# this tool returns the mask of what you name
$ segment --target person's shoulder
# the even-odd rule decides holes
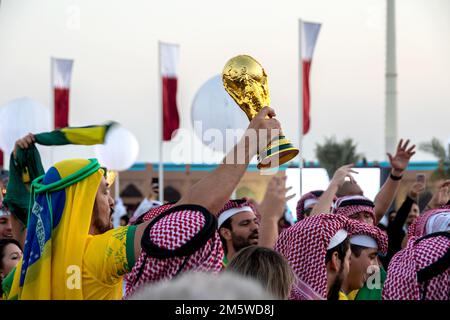
[[[89,234],[86,239],[86,248],[104,243],[105,245],[109,240],[114,239],[116,239],[121,240],[125,238],[129,229],[135,226],[120,226],[115,228],[114,228],[103,233],[102,234],[94,235]]]

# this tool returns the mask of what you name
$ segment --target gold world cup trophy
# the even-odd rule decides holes
[[[224,88],[245,113],[250,121],[256,116],[263,107],[270,106],[270,99],[266,73],[262,66],[253,57],[246,55],[239,55],[229,60],[226,64],[222,73],[222,77]],[[263,150],[259,150],[258,155],[258,169],[266,169],[275,167],[283,164],[294,158],[299,152],[284,135],[279,135],[268,144]]]

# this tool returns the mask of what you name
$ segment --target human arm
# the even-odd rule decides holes
[[[267,139],[271,139],[275,134],[280,132],[280,125],[278,121],[272,117],[276,116],[272,108],[265,107],[253,118],[244,136],[240,141],[226,157],[221,165],[193,186],[180,200],[176,205],[185,204],[196,204],[204,207],[214,214],[217,214],[229,198],[245,172],[251,159],[256,153],[259,145],[260,148],[264,146],[264,142],[260,138],[264,131],[268,134]]]
[[[352,173],[358,173],[352,169],[354,164],[349,164],[341,167],[335,172],[331,181],[328,187],[320,197],[318,201],[311,212],[310,216],[316,215],[322,213],[330,213],[330,209],[332,206],[334,198],[339,187],[343,185],[347,176],[351,182],[355,182],[351,174]]]
[[[391,205],[395,197],[399,187],[400,183],[400,179],[394,180],[390,175],[376,196],[374,200],[375,208],[374,207],[376,221],[375,222],[376,225],[382,218]],[[391,166],[391,175],[398,178],[401,178],[403,174],[409,163],[410,159],[415,153],[415,144],[408,149],[409,139],[403,145],[403,138],[398,143],[396,152],[394,156],[389,153],[387,153]]]
[[[409,213],[413,204],[418,202],[417,201],[419,194],[425,190],[425,184],[421,182],[415,182],[411,187],[408,193],[406,198],[403,203],[398,210],[396,215],[392,222],[388,226],[388,231],[391,226],[395,232],[402,229],[407,219]]]
[[[405,235],[403,231],[403,227],[408,217],[410,211],[417,198],[419,193],[425,189],[425,185],[419,182],[415,182],[412,186],[407,196],[404,201],[400,207],[397,211],[396,215],[392,222],[390,222],[387,229],[388,239],[388,253],[389,259],[402,248],[402,241]]]
[[[267,248],[273,249],[278,237],[278,223],[284,212],[286,202],[293,198],[295,194],[287,196],[287,194],[292,188],[286,188],[286,182],[287,176],[279,177],[274,176],[269,183],[263,200],[259,206],[259,211],[261,215],[261,220],[259,230],[259,238],[258,245]]]
[[[244,136],[226,157],[221,165],[198,182],[174,205],[176,206],[186,204],[200,205],[213,214],[216,215],[228,200],[235,188],[246,171],[248,164],[257,151],[267,144],[261,137],[272,140],[270,139],[280,132],[280,125],[278,120],[274,119],[275,113],[271,108],[265,107],[251,121]],[[135,256],[138,257],[141,250],[141,239],[144,231],[149,222],[145,222],[137,227],[135,235]]]
[[[437,191],[434,193],[432,198],[427,205],[425,209],[426,210],[434,209],[439,208],[439,207],[448,203],[450,199],[450,180],[446,180],[439,186]]]

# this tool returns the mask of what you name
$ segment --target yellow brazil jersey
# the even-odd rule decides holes
[[[341,291],[339,291],[339,300],[349,300],[347,296],[348,295],[346,295]]]
[[[101,235],[89,236],[86,244],[86,248],[83,258],[82,279],[83,295],[84,299],[95,300],[114,300],[122,298],[122,276],[130,271],[134,264],[134,235],[136,226],[129,226],[127,227],[120,227],[109,231]]]
[[[83,299],[98,300],[117,300],[122,298],[122,276],[131,270],[135,262],[134,253],[134,235],[136,226],[128,226],[111,230],[101,235],[92,236],[88,235],[85,252],[83,256],[82,281]],[[17,288],[11,288],[14,277],[18,277],[14,268],[3,281],[4,299],[17,299]]]
[[[359,289],[351,291],[347,296],[349,301],[350,300],[355,300],[356,297],[359,291]]]

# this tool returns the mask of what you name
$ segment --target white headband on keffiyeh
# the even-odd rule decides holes
[[[348,236],[348,232],[346,230],[342,229],[341,229],[336,232],[336,233],[330,240],[330,242],[327,248],[327,250],[329,250],[337,246],[343,242],[347,237]]]
[[[350,242],[351,244],[360,246],[368,248],[378,249],[378,246],[376,240],[369,236],[362,234],[359,234],[355,235],[350,238]]]
[[[304,208],[305,210],[311,207],[317,203],[318,201],[318,199],[314,199],[313,198],[305,200],[304,204]]]
[[[345,196],[338,198],[338,200],[334,203],[333,208],[337,208],[336,209],[340,207],[342,203],[344,203],[348,201],[358,201],[356,200],[368,201],[372,202],[373,201],[364,196],[358,195],[348,195],[350,196]]]
[[[218,228],[222,227],[221,226],[226,220],[235,215],[242,212],[247,212],[254,213],[251,207],[249,206],[244,206],[240,207],[237,207],[229,209],[221,213],[219,217],[218,218]]]
[[[448,212],[444,212],[431,216],[428,220],[426,224],[426,234],[429,234],[437,232],[441,232],[450,231],[450,211]]]

